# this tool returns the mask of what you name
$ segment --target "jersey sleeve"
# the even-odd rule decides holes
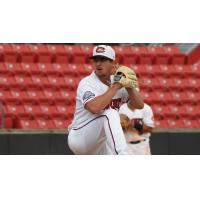
[[[145,125],[151,127],[155,127],[154,116],[153,117],[153,112],[151,108],[151,107],[146,105],[144,111],[143,117],[143,121]]]
[[[93,99],[97,96],[98,96],[97,92],[95,91],[95,87],[90,84],[84,84],[84,82],[80,83],[78,90],[78,94],[77,95],[80,100],[85,107],[85,104]]]

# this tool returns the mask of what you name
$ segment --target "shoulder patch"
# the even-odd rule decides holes
[[[86,91],[83,96],[83,101],[85,101],[95,96],[95,94],[90,91]]]

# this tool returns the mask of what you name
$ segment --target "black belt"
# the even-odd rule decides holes
[[[146,139],[143,140],[135,141],[128,142],[131,144],[138,144],[142,142],[146,141]]]

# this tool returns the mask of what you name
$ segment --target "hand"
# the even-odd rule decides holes
[[[137,78],[135,72],[131,69],[125,66],[122,66],[118,68],[114,76],[114,81],[115,83],[118,82],[124,87],[127,88],[139,88]]]

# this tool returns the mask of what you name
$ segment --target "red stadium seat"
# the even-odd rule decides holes
[[[172,69],[173,69],[170,73],[171,78],[172,76],[176,77],[183,78],[187,76],[187,73],[189,69],[186,65],[171,65]]]
[[[20,64],[18,63],[5,63],[5,69],[6,71],[11,73],[14,74],[15,74],[23,72],[23,69],[22,69]]]
[[[88,64],[83,64],[82,67],[82,73],[81,74],[86,76],[89,75],[94,71],[94,67],[92,65]],[[79,67],[78,71],[79,69],[80,69]],[[79,72],[80,72],[81,71],[79,71]]]
[[[0,76],[0,87],[6,87],[10,85],[15,85],[16,84],[16,80],[15,82],[13,75],[8,73],[9,74],[5,73],[1,73]]]
[[[24,73],[31,74],[38,74],[40,72],[39,67],[37,64],[33,63],[21,63],[21,68]]]
[[[48,80],[51,85],[54,86],[58,87],[65,86],[65,81],[63,77],[64,76],[62,76],[59,74],[48,74]]]
[[[65,63],[59,64],[61,63],[57,64],[59,63],[54,63],[53,65],[52,63],[52,68],[55,73],[58,74],[58,73],[63,74],[71,74],[70,70],[69,72],[68,64],[63,64]]]
[[[2,44],[4,45],[0,45],[0,53],[2,56],[2,58],[3,62],[14,63],[19,61],[19,56],[18,52],[14,49],[12,44]]]
[[[84,64],[71,64],[67,65],[67,67],[68,73],[66,73],[72,76],[78,76],[79,74],[79,70],[82,69],[82,65]]]
[[[61,98],[66,99],[64,100],[68,102],[68,104],[72,104],[72,102],[75,102],[76,94],[74,91],[68,91],[66,87],[62,87],[59,89],[60,95],[61,93]]]
[[[14,50],[14,51],[18,53],[19,55],[19,62],[28,63],[34,63],[36,58],[34,54],[31,50],[30,46],[27,44],[14,44],[12,45]]]
[[[164,47],[158,46],[151,46],[147,47],[148,52],[152,55],[154,56],[153,64],[164,65],[165,65],[169,64],[170,58],[171,57],[167,54],[165,52],[163,48]]]
[[[152,91],[148,90],[150,91],[146,90],[145,92],[145,90],[141,90],[140,93],[142,97],[145,101],[145,102],[150,101],[148,100],[152,98],[151,97]],[[151,99],[150,102],[151,104]]]
[[[140,65],[138,68],[137,73],[142,76],[153,76],[154,74],[154,66],[153,65],[149,65],[145,64],[147,65]]]
[[[55,125],[55,128],[62,129],[66,129],[68,127],[69,123],[68,122],[69,120],[66,115],[62,114],[54,114],[53,116],[52,114],[52,119]]]
[[[19,114],[24,114],[25,112],[24,108],[23,107],[23,106],[19,100],[9,100],[11,101],[7,101],[5,104],[5,111],[6,113],[10,113],[16,116]]]
[[[139,64],[153,64],[153,62],[154,56],[149,53],[148,50],[146,46],[142,46],[138,47],[136,46],[132,46],[131,49],[133,54],[134,54],[138,55],[139,59]]]
[[[189,77],[187,79],[186,77],[183,81],[183,85],[184,89],[186,89],[190,91],[195,89],[198,90],[199,90],[200,86],[200,79]]]
[[[34,84],[33,83],[33,82],[29,74],[21,73],[17,73],[19,74],[15,74],[13,77],[15,82],[14,85],[17,85],[19,87],[27,87]]]
[[[134,65],[129,65],[130,68],[134,70],[137,75],[137,76],[142,73],[140,72],[141,68],[140,65],[132,64]]]
[[[40,87],[36,86],[34,86],[27,88],[26,91],[28,98],[29,99],[22,99],[25,100],[33,100],[37,102],[40,101],[45,100],[45,94],[44,94],[42,89]]]
[[[46,75],[46,74],[53,73],[55,72],[52,64],[50,63],[38,63],[37,67],[39,71],[39,73],[42,73]]]
[[[26,113],[30,115],[36,115],[41,113],[41,110],[37,102],[35,101],[33,100],[35,99],[29,99],[31,100],[26,100],[23,102],[23,106]]]
[[[66,53],[70,55],[71,57],[72,55],[72,61],[70,62],[78,64],[82,64],[86,63],[87,59],[87,55],[85,55],[85,51],[84,53],[80,46],[74,45],[65,45],[65,49]]]
[[[58,101],[57,100],[56,105],[58,112],[58,113],[65,114],[66,114],[71,117],[73,116],[74,112],[74,106],[69,106],[66,100],[64,101]]]
[[[89,58],[92,56],[94,46],[92,45],[82,45],[80,46],[82,51],[85,55],[86,59],[86,63],[88,63],[88,64],[93,62],[90,61],[93,61]]]
[[[184,105],[186,113],[187,116],[191,118],[199,118],[200,117],[200,113],[198,103],[197,105],[193,104],[187,104],[189,105]]]
[[[17,99],[23,100],[28,99],[28,96],[25,90],[21,88],[17,87],[14,87],[10,88],[10,98],[18,100]]]
[[[42,85],[44,87],[48,86],[52,84],[48,78],[45,74],[32,74],[31,77],[32,83],[33,81],[34,86],[36,86],[40,87]]]
[[[174,71],[173,66],[171,65],[155,65],[154,68],[155,75],[161,75],[167,77],[171,77],[171,75]]]
[[[183,119],[184,127],[189,128],[199,128],[199,122],[198,124],[197,120]]]
[[[30,48],[32,53],[34,54],[36,62],[43,63],[51,63],[52,61],[52,56],[50,52],[48,50],[47,46],[43,44],[35,44],[33,45],[29,45],[29,49]]]
[[[173,118],[170,118],[166,119],[168,127],[169,128],[173,128],[171,129],[178,128],[182,128],[183,126],[183,122],[181,120]]]
[[[155,117],[162,118],[166,118],[170,116],[172,116],[172,114],[170,112],[169,107],[165,105],[161,105],[153,104],[152,107]]]
[[[42,113],[49,115],[56,113],[58,113],[57,107],[52,103],[48,101],[42,101],[44,102],[40,102],[39,105],[41,112]]]
[[[58,64],[64,63],[68,63],[70,62],[70,58],[71,58],[69,54],[66,53],[64,45],[54,44],[56,45],[47,45],[48,50],[50,53],[51,55],[52,53],[52,62],[55,63],[60,63]]]
[[[139,79],[139,80],[141,79],[145,79],[143,80],[148,79],[154,79],[154,75],[153,71],[151,74],[151,69],[152,65],[133,65],[129,66],[129,67],[134,70],[136,74]],[[146,71],[148,70],[149,72]]]
[[[186,94],[187,98],[185,102],[187,103],[192,102],[194,102],[198,104],[200,103],[200,93],[196,91],[185,91],[185,96]]]
[[[68,104],[67,101],[63,100],[65,101],[57,101],[56,104],[56,108],[57,106],[58,113],[66,114],[67,112],[67,108]]]
[[[114,49],[116,53],[116,58],[115,63],[119,63],[119,64],[123,63],[125,65],[133,65],[137,63],[138,63],[138,59],[139,57],[138,55],[133,53],[132,51],[132,47],[130,46],[113,46]]]
[[[157,77],[157,84],[154,89],[166,89],[164,90],[169,89],[169,85],[170,81],[169,82],[170,79],[163,77]]]
[[[7,69],[7,68],[4,63],[0,63],[0,73],[7,74],[9,73]],[[0,46],[1,46],[1,45],[0,44]]]
[[[179,55],[175,55],[172,57],[172,61],[171,64],[177,64],[182,65],[186,63],[186,56],[183,54],[177,54]]]
[[[151,104],[164,104],[170,102],[171,98],[171,97],[168,91],[156,90],[150,94],[149,100]]]
[[[79,82],[80,82],[80,78],[74,78],[70,76],[66,75],[64,77],[65,83],[64,81],[65,85],[66,86],[70,89],[69,90],[75,91],[78,86]]]
[[[179,103],[181,104],[187,102],[187,97],[184,91],[171,90],[170,93],[169,99],[168,102],[171,103],[175,104]]]
[[[155,127],[158,128],[169,128],[167,123],[166,119],[160,119],[158,120],[159,119],[155,120]]]
[[[2,102],[6,102],[8,100],[13,100],[11,96],[11,93],[9,88],[4,87],[0,87],[0,101]]]
[[[184,114],[184,110],[181,106],[177,105],[169,105],[168,107],[171,114],[170,117],[172,116],[176,116],[178,118],[184,116],[185,112]]]
[[[159,88],[163,87],[167,87],[171,90],[182,90],[183,88],[183,79],[179,78],[158,78],[159,83],[161,83],[158,85],[162,86]]]
[[[198,63],[191,65],[187,65],[188,71],[186,73],[187,75],[194,76],[198,78],[200,77],[200,63]]]
[[[186,64],[186,56],[182,53],[180,51],[175,45],[169,45],[164,47],[163,46],[163,51],[164,49],[165,53],[172,56],[171,60],[171,64]]]
[[[141,89],[146,88],[153,89],[154,88],[155,90],[156,86],[158,89],[160,86],[156,78],[152,77],[151,78],[149,77],[140,77],[139,80],[139,84]]]
[[[58,88],[56,87],[54,87],[51,86],[43,88],[43,92],[45,97],[45,99],[53,100],[58,101],[56,100],[62,99],[62,95],[60,93]]]
[[[37,122],[38,128],[44,129],[48,129],[55,128],[54,122],[53,121],[48,115],[44,114],[38,114],[40,115],[35,115],[34,118]]]
[[[181,53],[179,48],[177,47],[175,46],[177,45],[171,44],[166,44],[168,45],[163,45],[162,47],[165,53],[168,54],[172,55]]]
[[[17,120],[17,126],[14,128],[29,129],[37,129],[39,128],[38,126],[38,122],[37,124],[36,120],[27,118],[26,117],[22,118],[24,117],[20,118]]]

